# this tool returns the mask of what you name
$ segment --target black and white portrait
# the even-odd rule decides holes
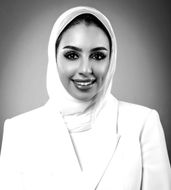
[[[6,1],[0,3],[0,18],[1,22],[0,39],[0,143],[1,150],[0,161],[0,190],[67,190],[71,189],[78,190],[171,190],[171,170],[170,166],[171,150],[171,145],[169,140],[171,136],[170,101],[171,94],[170,83],[171,79],[170,52],[171,36],[170,11],[171,5],[160,1],[109,0],[105,1],[61,1],[45,0],[25,1],[17,0],[14,2]]]

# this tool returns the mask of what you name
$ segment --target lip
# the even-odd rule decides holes
[[[76,82],[80,83],[79,82],[81,83],[82,82],[92,82],[92,83],[96,80],[94,79],[74,79],[71,81]]]
[[[94,79],[82,79],[84,80],[80,79],[82,80],[78,79],[73,79],[75,80],[72,80],[74,84],[75,87],[80,90],[90,90],[93,86],[96,80]]]

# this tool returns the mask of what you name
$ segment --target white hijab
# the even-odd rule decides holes
[[[49,95],[49,99],[55,109],[61,113],[65,121],[68,128],[71,132],[78,132],[87,130],[91,128],[91,125],[102,107],[105,100],[111,92],[112,80],[115,71],[117,50],[116,39],[111,25],[109,21],[102,13],[97,10],[93,8],[87,7],[76,7],[68,10],[61,15],[56,21],[52,29],[49,41],[48,50],[48,59],[47,82],[47,90]],[[56,41],[60,34],[67,25],[76,17],[85,13],[89,13],[93,15],[99,19],[103,24],[106,28],[111,38],[112,46],[111,51],[110,65],[103,85],[101,89],[94,100],[88,102],[84,102],[76,99],[69,94],[63,86],[59,77],[57,68],[56,55]],[[88,111],[84,111],[89,107]]]

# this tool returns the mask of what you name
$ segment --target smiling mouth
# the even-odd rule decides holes
[[[79,89],[83,90],[87,90],[93,87],[93,86],[96,81],[95,79],[92,80],[88,79],[86,80],[72,80],[75,86]]]

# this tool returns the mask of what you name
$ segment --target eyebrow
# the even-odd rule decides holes
[[[104,47],[98,47],[91,49],[92,52],[95,51],[103,50],[108,51],[108,49]]]
[[[62,49],[71,49],[76,51],[80,51],[81,53],[82,49],[74,46],[72,46],[68,45],[70,46],[66,46]]]
[[[68,45],[69,46],[66,46],[62,49],[70,49],[81,52],[82,50],[82,49],[77,47]],[[91,48],[91,52],[102,50],[108,51],[108,49],[104,47],[97,47],[92,49]]]

